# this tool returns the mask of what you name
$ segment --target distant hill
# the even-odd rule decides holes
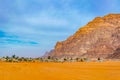
[[[119,57],[120,59],[120,50],[117,49],[120,49],[120,14],[109,14],[103,17],[97,17],[92,21],[90,22],[86,25],[81,28],[74,34],[64,41],[58,42],[57,43],[55,46],[55,49],[48,53],[50,54],[47,55],[51,56],[56,57],[80,57],[97,58],[99,57],[104,58],[117,58]]]

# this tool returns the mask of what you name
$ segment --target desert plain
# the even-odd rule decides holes
[[[39,62],[29,63],[14,63],[0,62],[0,80],[120,80],[120,61],[106,61],[104,62],[68,62],[62,63],[48,62],[43,62],[37,63]]]

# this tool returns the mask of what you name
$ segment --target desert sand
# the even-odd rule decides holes
[[[48,63],[12,63],[0,62],[0,80],[120,80],[120,62],[116,61],[117,62],[108,61],[110,62],[75,62],[69,63],[71,62],[60,63],[56,63],[52,62]]]

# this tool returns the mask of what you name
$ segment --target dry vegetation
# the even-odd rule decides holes
[[[110,61],[107,61],[103,62],[66,62],[62,63],[48,62],[21,62],[17,63],[11,62],[0,62],[0,80],[120,80],[120,62],[118,61],[114,62]]]

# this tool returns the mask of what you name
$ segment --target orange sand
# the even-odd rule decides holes
[[[67,63],[2,63],[1,61],[0,66],[0,80],[120,80],[120,62],[83,62]]]

